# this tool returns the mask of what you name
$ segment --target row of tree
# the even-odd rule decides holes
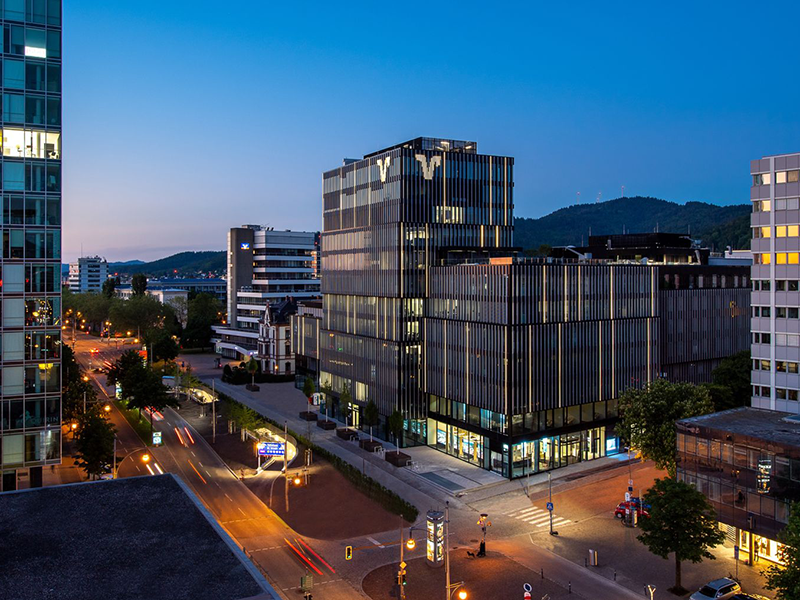
[[[87,331],[98,333],[104,332],[109,321],[113,332],[140,336],[154,355],[153,360],[172,360],[179,352],[178,339],[184,348],[200,348],[209,346],[212,333],[212,326],[221,320],[222,306],[219,300],[209,294],[201,293],[188,300],[180,298],[164,305],[154,297],[141,293],[136,293],[127,301],[115,296],[104,293],[72,293],[65,287],[62,298],[64,314],[67,319],[76,319],[73,323]]]
[[[695,487],[677,479],[676,421],[713,412],[717,409],[729,408],[728,404],[738,405],[743,396],[750,394],[749,375],[750,362],[748,352],[728,359],[715,373],[713,385],[695,385],[657,380],[642,389],[631,389],[622,394],[619,402],[620,420],[617,433],[645,460],[652,460],[657,467],[667,472],[667,477],[657,480],[643,496],[643,503],[650,506],[648,518],[638,521],[642,533],[637,537],[652,553],[666,559],[673,553],[675,561],[675,584],[671,591],[680,595],[687,592],[681,585],[681,563],[687,561],[696,563],[706,559],[714,559],[711,549],[723,543],[725,535],[718,527],[716,510]],[[779,538],[784,545],[780,555],[785,565],[771,567],[765,571],[768,589],[777,591],[777,600],[797,600],[800,596],[800,502],[791,507],[789,522]],[[748,375],[746,388],[742,381],[742,373],[746,370]],[[715,394],[724,401],[715,407]]]
[[[168,407],[174,407],[178,405],[177,399],[172,395],[168,393],[168,389],[163,385],[161,377],[153,368],[145,364],[138,352],[134,350],[128,350],[119,357],[107,372],[107,384],[119,386],[122,399],[126,402],[127,407],[138,411],[140,419],[142,409],[150,409],[150,421],[152,430],[152,410],[160,411]]]

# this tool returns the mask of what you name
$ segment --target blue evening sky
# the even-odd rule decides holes
[[[223,249],[228,228],[245,223],[269,224],[279,229],[320,229],[321,172],[338,166],[343,157],[354,157],[420,135],[476,140],[482,152],[516,157],[516,216],[537,217],[575,202],[577,191],[584,202],[618,197],[623,184],[627,195],[649,195],[680,202],[695,200],[725,204],[749,201],[749,160],[768,154],[800,151],[796,30],[800,21],[798,3],[648,2],[307,2],[168,0],[64,0],[64,257],[73,260],[80,252],[105,255],[109,260],[154,259],[182,250]]]

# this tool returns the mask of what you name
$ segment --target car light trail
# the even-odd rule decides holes
[[[145,466],[146,467],[150,474],[153,475],[155,474],[153,470],[152,469],[149,464]]]
[[[177,427],[175,427],[174,430],[178,438],[181,445],[186,446],[186,445]]]
[[[285,537],[284,540],[295,553],[300,557],[302,561],[313,569],[317,573],[322,577],[323,574],[313,563],[288,540]]]
[[[203,482],[205,484],[207,484],[207,482],[200,473],[197,469],[191,462],[187,460],[187,461],[198,476]]]
[[[312,553],[312,554],[335,574],[336,572],[334,568],[330,565],[321,557],[309,546],[300,538],[296,538],[296,540]]]
[[[164,474],[164,472],[158,463],[155,463],[155,468],[158,470],[160,474]]]
[[[193,444],[195,443],[193,438],[191,435],[191,434],[186,426],[183,427],[183,428],[188,438],[191,442]]]

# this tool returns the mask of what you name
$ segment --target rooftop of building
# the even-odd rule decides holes
[[[310,308],[323,308],[323,303],[321,299],[304,299],[298,302],[298,306],[304,306]]]
[[[3,542],[0,546],[0,563],[4,567],[0,579],[0,597],[27,600],[119,598],[147,598],[151,600],[234,600],[265,594],[266,584],[256,570],[217,525],[212,525],[208,514],[194,495],[171,474],[101,481],[0,493],[0,526]]]
[[[444,138],[423,137],[419,137],[408,141],[393,145],[389,147],[364,155],[364,159],[379,155],[400,148],[408,148],[413,150],[430,151],[439,151],[477,154],[477,142],[472,141],[456,140]]]
[[[775,443],[796,446],[800,446],[800,416],[781,412],[750,407],[742,407],[677,421],[681,429],[696,427],[702,427],[736,435],[740,435]]]

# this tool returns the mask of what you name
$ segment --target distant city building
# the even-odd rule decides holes
[[[170,288],[158,286],[151,288],[149,281],[148,286],[145,292],[146,294],[155,298],[163,304],[170,304],[174,305],[178,302],[188,302],[188,298],[189,292],[185,289]],[[133,291],[130,284],[122,284],[116,288],[116,295],[125,300],[130,299],[133,295]]]
[[[259,343],[262,349],[272,348],[276,338],[268,338],[270,326],[263,326],[266,312],[271,305],[282,320],[285,315],[286,339],[288,339],[289,315],[286,311],[287,306],[295,307],[298,300],[320,297],[320,281],[314,267],[314,253],[319,251],[319,234],[312,232],[276,231],[271,228],[253,225],[230,229],[228,236],[227,324],[214,327],[214,340],[217,352],[228,358],[240,359],[258,354],[262,357],[263,367],[271,365],[271,372],[276,373],[274,366],[278,365],[278,374],[292,374],[294,358],[287,359],[277,345],[275,355],[259,354]],[[285,373],[286,362],[290,362],[291,372]],[[288,305],[278,306],[285,301],[289,301]],[[260,339],[260,334],[267,334]]]
[[[163,289],[184,290],[188,293],[190,298],[201,293],[212,295],[224,304],[226,303],[227,280],[216,277],[210,277],[208,278],[166,278],[152,279],[148,280],[148,289]]]
[[[60,0],[52,0],[45,3],[5,2],[3,16],[7,41],[0,48],[3,64],[3,98],[2,153],[0,161],[4,205],[2,227],[4,240],[0,301],[2,306],[0,374],[0,491],[15,490],[19,479],[34,487],[42,486],[42,465],[56,465],[61,463],[61,312],[62,134],[61,130],[62,48],[62,13]],[[25,565],[33,571],[34,560]]]
[[[87,292],[98,293],[102,290],[102,285],[108,277],[108,263],[104,258],[97,256],[91,257],[81,257],[75,262],[69,264],[68,286],[70,290],[75,293],[85,293]]]
[[[396,410],[404,417],[403,445],[425,444],[511,479],[619,452],[616,430],[618,396],[630,387],[640,387],[667,372],[682,379],[705,379],[716,360],[747,346],[749,281],[746,267],[707,265],[709,255],[679,235],[614,239],[609,247],[625,249],[600,258],[569,250],[569,258],[520,259],[513,245],[513,158],[478,154],[475,142],[419,138],[354,160],[323,174],[322,310],[305,309],[291,320],[297,364],[308,374],[318,373],[317,385],[330,383],[336,396],[347,386],[356,405],[349,422],[360,427],[365,403],[375,401],[380,413],[379,435],[387,440],[386,418]],[[683,346],[663,361],[671,342]],[[336,397],[329,408],[335,417],[339,412]],[[676,355],[689,351],[688,360]]]

